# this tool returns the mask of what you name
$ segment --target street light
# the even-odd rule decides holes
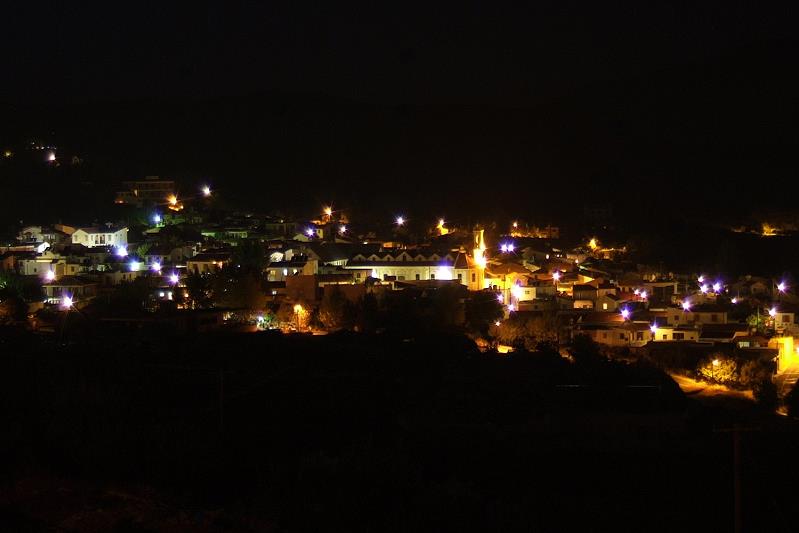
[[[400,226],[404,225],[405,222],[405,218],[402,216],[397,216],[395,220],[395,222],[397,226]]]
[[[211,189],[208,185],[204,185],[201,189],[203,196],[208,197],[212,196],[211,195]]]
[[[70,295],[66,295],[62,298],[61,303],[61,305],[62,309],[66,310],[70,309],[73,305],[73,299]]]
[[[297,330],[300,331],[301,329],[301,316],[304,312],[304,307],[300,304],[295,304],[293,308],[296,317],[297,323]]]

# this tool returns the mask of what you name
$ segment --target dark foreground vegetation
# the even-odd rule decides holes
[[[793,422],[756,411],[705,407],[685,397],[670,378],[654,367],[608,362],[588,342],[577,345],[572,362],[547,349],[503,355],[480,353],[461,336],[394,337],[341,334],[318,337],[279,334],[211,335],[188,338],[96,337],[89,343],[65,344],[4,331],[0,335],[4,439],[0,518],[6,530],[145,531],[423,531],[730,531],[733,525],[733,450],[731,433],[720,431],[738,423],[758,430],[742,433],[743,520],[750,530],[792,531],[795,525],[792,493],[781,486],[796,475],[799,441]]]

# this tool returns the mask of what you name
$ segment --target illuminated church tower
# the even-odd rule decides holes
[[[474,270],[472,274],[468,288],[471,290],[482,290],[484,287],[484,280],[486,261],[484,253],[486,248],[484,240],[484,229],[478,229],[473,231],[473,266]]]

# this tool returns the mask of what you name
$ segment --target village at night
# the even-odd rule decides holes
[[[794,484],[799,477],[799,216],[796,7],[748,3],[463,3],[234,3],[211,0],[186,7],[163,3],[19,3],[3,10],[0,128],[0,532],[527,532],[790,532],[799,530]]]

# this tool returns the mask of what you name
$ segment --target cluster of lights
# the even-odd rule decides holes
[[[514,252],[516,246],[512,243],[501,243],[500,248],[501,252],[506,253],[510,253]]]

